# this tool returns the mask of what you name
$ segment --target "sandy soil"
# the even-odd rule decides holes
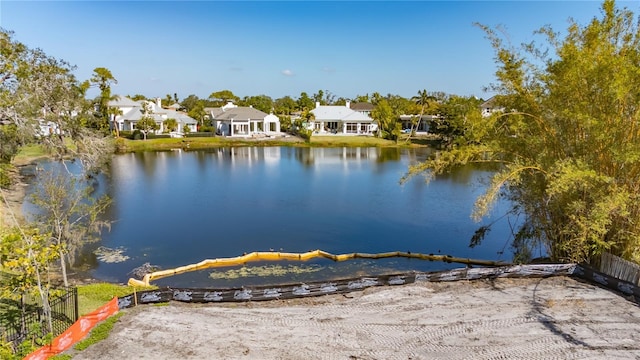
[[[16,173],[14,173],[15,183],[8,189],[0,189],[0,228],[7,227],[12,227],[18,225],[23,218],[22,209],[22,205],[25,195],[26,184],[24,183],[22,178]]]
[[[233,304],[197,305],[172,302],[169,306],[143,306],[131,309],[120,319],[107,339],[75,355],[74,359],[498,359],[640,359],[640,307],[615,293],[565,276],[542,279],[509,279],[435,283],[422,282],[404,286],[371,288],[362,292],[305,299]]]

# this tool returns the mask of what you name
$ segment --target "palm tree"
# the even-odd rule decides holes
[[[117,84],[117,81],[111,72],[108,68],[99,67],[92,70],[94,71],[90,80],[90,83],[99,88],[101,92],[99,98],[99,115],[101,119],[106,125],[108,128],[111,124],[110,119],[112,116],[117,136],[119,136],[117,125],[115,122],[115,118],[118,114],[117,110],[113,109],[110,109],[108,105],[109,101],[116,100],[117,96],[111,94],[111,84]]]
[[[420,123],[426,109],[428,109],[432,101],[436,100],[435,97],[428,95],[427,91],[425,89],[418,91],[418,95],[411,98],[411,100],[421,107],[420,114],[416,123],[412,122],[411,131],[407,140],[408,142],[413,135],[420,127]],[[416,124],[415,129],[413,128]]]

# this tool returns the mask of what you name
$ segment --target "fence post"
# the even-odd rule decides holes
[[[74,322],[78,320],[79,316],[79,312],[78,295],[78,291],[77,287],[74,287],[73,289],[74,307],[74,311],[75,315],[73,321]]]

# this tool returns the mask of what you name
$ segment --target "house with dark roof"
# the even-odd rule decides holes
[[[315,108],[311,111],[315,118],[308,123],[308,128],[313,130],[317,134],[355,135],[372,135],[376,132],[378,128],[377,124],[368,114],[352,109],[349,102],[344,105],[321,105],[318,101]]]
[[[156,99],[156,102],[146,100],[134,101],[126,97],[118,96],[113,100],[108,102],[108,106],[119,110],[119,114],[111,116],[111,124],[116,123],[119,131],[134,131],[136,128],[136,124],[145,114],[146,107],[146,115],[152,117],[158,126],[158,130],[154,131],[157,135],[165,132],[164,120],[175,119],[178,126],[176,131],[170,133],[171,136],[180,137],[188,130],[193,132],[197,131],[198,122],[185,113],[170,109],[164,109],[161,105],[160,98]]]
[[[257,137],[263,136],[280,135],[280,120],[276,115],[263,112],[252,107],[244,107],[238,106],[230,102],[219,108],[207,108],[207,114],[216,130],[216,134],[224,136]]]
[[[497,105],[497,100],[495,96],[493,96],[486,101],[484,102],[480,105],[482,117],[488,117],[492,115],[493,113],[498,112],[503,112],[504,108]]]
[[[354,103],[350,103],[350,106],[349,106],[352,110],[360,112],[369,116],[371,116],[371,113],[375,107],[373,104],[365,102],[358,102]]]

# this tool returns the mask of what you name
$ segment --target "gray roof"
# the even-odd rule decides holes
[[[176,118],[177,121],[182,123],[185,124],[192,124],[197,125],[198,121],[192,118],[186,114],[182,113],[177,113],[175,118]]]
[[[228,109],[220,114],[214,115],[214,120],[263,120],[268,114],[254,108],[250,107],[237,107]]]
[[[134,108],[129,111],[128,112],[121,115],[124,120],[134,121],[138,121],[142,116],[142,112],[140,108],[138,107],[139,108]]]
[[[197,124],[197,120],[193,119],[185,113],[176,111],[172,109],[164,109],[160,108],[153,102],[144,100],[140,100],[139,102],[134,101],[126,97],[119,96],[114,100],[109,102],[109,106],[118,107],[132,107],[129,111],[118,116],[116,121],[129,121],[133,122],[138,121],[143,117],[143,108],[142,104],[147,103],[150,105],[148,110],[151,110],[149,114],[156,122],[162,122],[167,119],[174,118],[180,123],[187,124]]]
[[[481,108],[493,107],[496,106],[497,99],[496,96],[493,96],[487,100],[480,105]]]
[[[137,102],[134,101],[127,97],[121,96],[117,95],[119,96],[115,96],[115,99],[108,102],[108,106],[115,107],[140,107],[141,105]]]
[[[212,116],[214,118],[224,112],[221,107],[216,107],[214,108],[204,108],[205,112]]]

